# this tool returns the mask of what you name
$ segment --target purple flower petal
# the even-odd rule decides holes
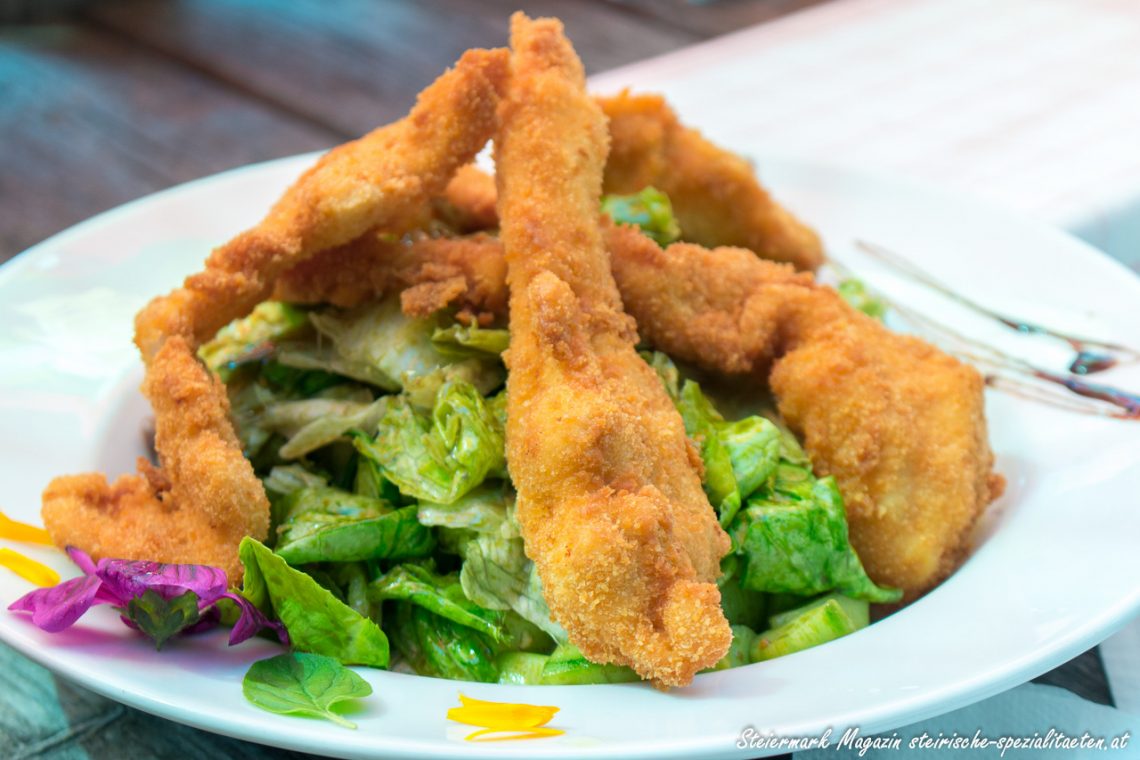
[[[92,606],[108,602],[100,598],[99,592],[102,582],[97,576],[86,575],[63,582],[53,587],[34,590],[12,603],[8,609],[14,611],[31,613],[33,623],[41,629],[52,633],[61,631],[71,626]]]
[[[95,564],[87,553],[77,547],[70,545],[65,549],[70,559],[83,571],[85,575],[91,575],[95,574]]]
[[[239,609],[240,614],[232,629],[229,641],[230,646],[238,644],[252,637],[265,627],[271,628],[277,635],[282,644],[288,646],[290,642],[287,630],[284,625],[279,622],[269,620],[255,605],[243,596],[231,592],[223,595],[236,603]]]
[[[219,609],[215,605],[205,610],[197,622],[183,629],[179,635],[192,635],[207,631],[214,627],[220,622],[221,616]]]
[[[199,607],[204,610],[226,594],[228,583],[225,572],[219,568],[204,565],[182,564],[166,564],[157,562],[102,559],[97,565],[94,573],[106,583],[107,590],[120,598],[124,604],[141,595],[150,588],[167,600],[172,599],[188,591],[194,591],[199,596]]]

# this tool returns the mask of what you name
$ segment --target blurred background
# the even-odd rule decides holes
[[[420,90],[469,47],[506,44],[508,14],[521,7],[532,14],[561,16],[591,74],[667,52],[815,4],[818,0],[730,0],[702,5],[673,0],[625,2],[428,0],[420,3],[391,0],[0,0],[0,155],[0,261],[89,216],[154,191],[232,167],[334,145],[403,115]]]

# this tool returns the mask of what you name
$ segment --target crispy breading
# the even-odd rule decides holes
[[[770,197],[759,183],[750,164],[742,158],[711,143],[696,130],[683,126],[660,95],[635,95],[625,92],[613,97],[598,98],[610,123],[611,151],[605,172],[604,193],[629,194],[651,185],[669,195],[685,240],[707,246],[736,246],[750,249],[763,258],[790,263],[800,270],[814,270],[823,262],[823,249],[818,235]]]
[[[235,549],[245,534],[265,539],[269,525],[269,505],[260,482],[242,451],[228,416],[229,406],[224,385],[199,362],[184,338],[176,336],[166,341],[151,361],[143,386],[156,414],[155,446],[162,463],[161,472],[142,459],[139,475],[124,475],[110,485],[101,473],[58,477],[44,490],[42,513],[45,526],[58,546],[78,546],[94,557],[137,558],[164,562],[207,564],[223,568],[232,581],[242,576]]]
[[[677,243],[664,250],[632,228],[619,228],[608,236],[616,281],[644,340],[670,355],[709,370],[761,383],[766,374],[783,418],[800,436],[818,474],[835,476],[846,502],[852,542],[871,577],[878,583],[901,587],[910,600],[933,587],[953,571],[965,556],[972,527],[985,507],[1000,494],[1005,481],[994,472],[984,412],[983,380],[978,372],[918,338],[897,334],[846,304],[833,289],[817,284],[810,275],[794,273],[790,267],[760,260],[744,249],[708,249]]]
[[[400,291],[404,311],[411,316],[423,317],[445,308],[455,308],[460,321],[489,325],[497,316],[505,318],[507,299],[505,284],[506,265],[502,255],[485,255],[488,244],[498,250],[498,240],[483,234],[454,238],[414,236],[395,242],[390,236],[370,232],[350,244],[325,251],[283,273],[277,282],[273,295],[274,300],[305,304],[325,303],[350,308],[392,292]]]
[[[436,200],[435,207],[436,216],[461,234],[489,230],[498,227],[497,200],[494,178],[473,164],[461,168],[455,175],[447,187],[443,197]]]
[[[818,474],[835,474],[847,504],[852,540],[873,580],[903,588],[912,599],[945,578],[965,556],[970,532],[980,512],[1002,492],[1002,478],[992,472],[993,456],[988,443],[981,376],[976,371],[916,338],[898,335],[848,306],[834,291],[788,265],[764,261],[738,248],[705,249],[692,244],[676,244],[664,250],[633,227],[605,224],[603,228],[613,272],[626,312],[636,319],[641,336],[654,347],[711,372],[762,386],[768,377],[785,418],[803,437]],[[500,273],[502,245],[487,235],[463,246],[467,265],[481,267],[479,302],[486,308],[499,301],[487,294],[507,290]],[[368,280],[368,272],[358,272],[357,280]]]
[[[511,346],[509,350],[507,454],[527,553],[536,563],[552,613],[590,660],[626,664],[661,687],[687,685],[697,671],[717,663],[732,641],[715,582],[729,544],[701,487],[697,455],[674,408],[654,372],[636,355],[634,322],[623,313],[599,227],[598,207],[606,145],[605,121],[597,105],[585,94],[583,69],[556,19],[532,21],[517,13],[512,18],[512,81],[500,112],[502,123],[496,142],[500,217],[510,285]]]
[[[265,540],[269,521],[269,501],[234,436],[224,389],[195,358],[196,347],[234,319],[245,315],[272,293],[277,276],[318,252],[349,243],[373,228],[395,235],[422,224],[432,199],[443,193],[455,170],[471,161],[495,130],[497,100],[507,78],[507,52],[472,50],[423,92],[408,117],[327,153],[288,190],[259,225],[212,252],[203,271],[186,279],[183,287],[152,301],[136,318],[136,341],[148,369],[143,387],[154,408],[161,470],[143,464],[140,476],[125,476],[111,485],[100,474],[58,478],[44,491],[43,520],[56,543],[77,545],[93,556],[216,564],[225,569],[235,584],[242,577],[236,551],[243,535]]]
[[[154,353],[167,335],[184,335],[194,346],[210,339],[222,326],[247,313],[271,294],[277,275],[318,252],[354,241],[373,227],[395,235],[422,225],[430,199],[442,195],[456,170],[470,162],[491,136],[495,125],[495,109],[507,75],[506,53],[501,50],[468,50],[454,67],[421,93],[409,116],[332,150],[288,189],[260,224],[215,250],[207,260],[205,270],[187,278],[182,288],[152,301],[136,318],[136,342],[145,357]]]

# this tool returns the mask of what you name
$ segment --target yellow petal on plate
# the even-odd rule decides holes
[[[60,583],[60,576],[55,570],[47,566],[10,549],[0,547],[0,566],[6,567],[32,583],[42,587],[54,586]]]
[[[460,693],[460,699],[462,706],[449,709],[447,716],[450,720],[483,728],[485,732],[476,732],[472,736],[496,732],[523,732],[542,736],[557,735],[550,732],[563,733],[556,729],[539,729],[559,711],[559,707],[484,701],[470,698]]]
[[[55,544],[46,530],[35,526],[13,520],[0,511],[0,538],[30,543],[36,543],[52,546]]]
[[[485,728],[474,732],[465,737],[466,741],[478,742],[507,741],[526,739],[546,738],[565,734],[564,730],[548,727],[536,727],[523,732],[508,732],[498,729]],[[490,736],[493,734],[507,734],[502,736]]]

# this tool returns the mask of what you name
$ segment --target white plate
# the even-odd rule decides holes
[[[692,687],[664,694],[646,686],[524,687],[467,684],[361,669],[376,691],[356,717],[360,730],[262,712],[243,701],[239,683],[248,664],[277,650],[262,640],[227,649],[220,632],[177,642],[159,654],[102,606],[62,635],[42,634],[23,617],[0,611],[0,638],[57,673],[131,706],[207,730],[278,746],[344,757],[490,755],[606,757],[759,754],[735,746],[746,725],[794,737],[857,724],[865,733],[897,727],[986,697],[1050,669],[1109,635],[1140,607],[1140,509],[1140,424],[1076,415],[996,393],[987,397],[992,443],[1010,487],[984,523],[974,554],[949,581],[920,601],[863,631],[822,647],[771,662],[698,677]],[[130,342],[132,314],[151,296],[166,291],[199,266],[209,249],[252,223],[312,157],[299,157],[230,172],[155,195],[95,218],[38,246],[0,269],[0,483],[4,484],[3,508],[12,516],[37,522],[39,493],[53,475],[91,470],[128,471],[141,448],[140,424],[147,411],[138,394],[139,362]],[[1059,232],[930,188],[840,169],[773,160],[759,162],[775,194],[822,231],[831,252],[890,293],[975,333],[992,328],[856,257],[852,242],[858,236],[906,253],[953,287],[1015,315],[1140,345],[1140,281],[1123,267]],[[478,745],[462,742],[469,729],[444,718],[460,691],[479,698],[560,706],[553,724],[567,733],[556,739]],[[0,599],[5,605],[30,588],[20,578],[0,570]],[[1131,366],[1105,377],[1120,385],[1140,389],[1140,368]],[[75,574],[61,554],[29,550],[68,575]],[[1027,337],[1034,358],[1055,363],[1059,357]]]

